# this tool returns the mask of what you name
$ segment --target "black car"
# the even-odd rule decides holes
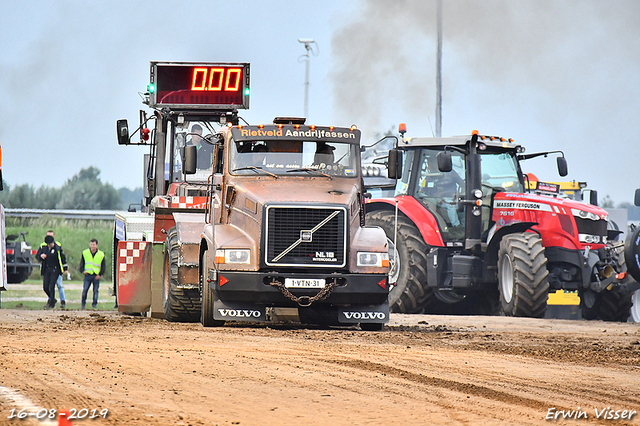
[[[29,277],[35,267],[39,266],[33,259],[36,250],[32,250],[32,247],[26,242],[26,232],[22,232],[18,235],[12,234],[7,236],[6,241],[6,257],[7,283],[21,283]]]

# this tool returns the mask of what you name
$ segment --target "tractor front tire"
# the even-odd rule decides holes
[[[428,247],[416,226],[406,217],[399,215],[397,222],[397,248],[394,243],[395,214],[390,211],[383,210],[366,213],[366,226],[378,226],[383,229],[387,237],[391,267],[389,274],[390,287],[389,300],[391,312],[408,313],[420,313],[434,293],[427,285],[427,262],[426,255],[428,251]]]
[[[521,317],[543,318],[547,308],[548,293],[549,289],[547,263],[542,240],[538,234],[529,232],[506,235],[501,242],[498,257],[498,275],[501,305],[503,313],[508,316]]]

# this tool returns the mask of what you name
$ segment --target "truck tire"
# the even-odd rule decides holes
[[[200,311],[201,312],[200,319],[201,324],[205,327],[218,327],[224,325],[224,321],[214,319],[214,293],[206,279],[206,271],[204,258],[200,258],[200,285],[202,297],[201,298],[202,305]]]
[[[496,285],[495,288],[470,291],[465,294],[463,299],[458,302],[452,303],[447,303],[443,302],[436,297],[433,297],[424,309],[423,314],[453,315],[481,315],[486,316],[499,315],[501,310],[501,305],[499,292]],[[434,296],[437,294],[434,291]]]
[[[501,309],[500,295],[498,289],[495,287],[491,289],[480,290],[469,293],[461,303],[466,303],[467,305],[468,315],[483,315],[487,316],[498,315]]]
[[[640,290],[636,290],[632,295],[632,306],[630,311],[630,315],[631,321],[636,323],[640,323]]]
[[[200,293],[196,290],[179,288],[178,272],[179,243],[176,228],[174,227],[168,231],[165,246],[163,280],[163,307],[165,319],[171,322],[197,322],[200,317]]]
[[[18,268],[16,272],[17,273],[8,273],[7,276],[7,283],[12,284],[18,284],[23,282],[28,279],[28,278],[31,274],[32,270],[32,268]]]
[[[640,282],[640,227],[636,227],[627,238],[625,241],[624,252],[624,256],[627,270],[636,281]]]
[[[604,321],[615,322],[626,322],[632,313],[632,294],[627,294],[623,292],[605,290],[599,293],[589,290],[580,293],[580,305],[583,319],[591,320],[596,319]]]
[[[362,331],[380,331],[384,328],[384,323],[359,323],[360,327]]]
[[[501,242],[498,257],[498,275],[501,305],[503,313],[508,316],[543,318],[546,313],[549,287],[548,278],[547,261],[541,237],[535,233],[526,232],[506,235]]]
[[[395,221],[395,216],[393,212],[383,210],[366,213],[366,226],[378,226],[383,229],[387,237],[388,242],[390,262],[395,259],[389,273],[390,292],[389,297],[390,311],[404,313],[420,313],[434,293],[427,285],[427,262],[426,255],[429,249],[416,226],[409,220],[403,216],[398,215],[398,228],[397,235],[399,244],[397,248],[393,245]]]
[[[312,324],[322,326],[340,326],[338,310],[333,307],[329,306],[324,308],[310,307],[298,308],[299,321],[303,324]]]

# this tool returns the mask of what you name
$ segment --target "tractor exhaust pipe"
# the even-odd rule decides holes
[[[615,272],[613,268],[609,265],[605,265],[604,267],[599,267],[598,270],[598,274],[601,279],[605,279],[608,278]]]

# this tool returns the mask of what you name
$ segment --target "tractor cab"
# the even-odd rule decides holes
[[[396,196],[405,196],[413,198],[432,215],[438,226],[438,235],[433,238],[433,242],[441,238],[443,246],[471,248],[479,242],[486,243],[488,238],[492,219],[491,210],[492,200],[495,194],[501,192],[524,193],[524,177],[519,165],[517,156],[525,150],[521,147],[502,138],[490,137],[480,137],[478,140],[474,134],[472,137],[425,138],[408,138],[398,144],[397,153],[391,157],[402,158],[402,168],[390,168],[390,178],[397,178]]]

